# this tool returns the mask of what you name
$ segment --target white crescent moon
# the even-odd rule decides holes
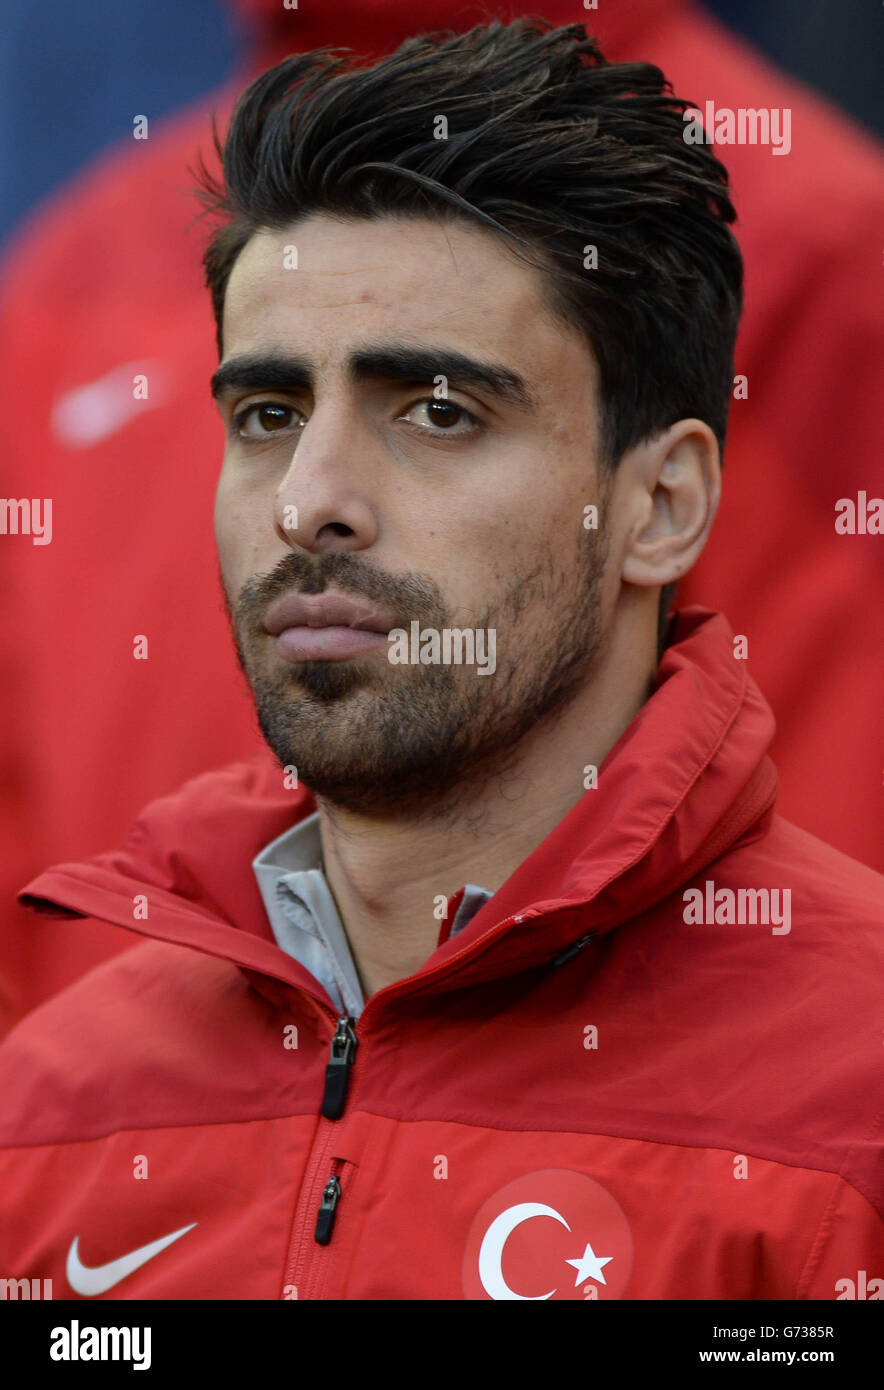
[[[483,1239],[479,1253],[478,1267],[481,1283],[491,1298],[497,1300],[543,1301],[549,1299],[556,1291],[555,1287],[544,1295],[532,1296],[520,1295],[509,1288],[502,1276],[502,1256],[505,1243],[512,1231],[525,1220],[538,1216],[548,1216],[559,1222],[570,1231],[570,1227],[561,1214],[551,1207],[542,1203],[529,1202],[516,1205],[505,1210],[490,1225]]]

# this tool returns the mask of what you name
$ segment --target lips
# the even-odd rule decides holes
[[[365,604],[344,595],[328,594],[310,595],[286,594],[271,604],[267,611],[264,622],[265,629],[272,637],[292,628],[347,628],[386,635],[396,624],[396,618],[373,605]]]
[[[310,595],[287,594],[271,604],[265,617],[264,628],[274,638],[277,654],[290,664],[313,661],[338,661],[354,659],[389,650],[387,635],[397,620],[387,612],[341,594]]]

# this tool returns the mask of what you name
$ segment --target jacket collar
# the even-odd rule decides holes
[[[771,711],[733,650],[733,636],[723,616],[695,607],[680,611],[659,666],[654,691],[599,768],[598,789],[588,791],[457,936],[443,942],[417,973],[374,996],[476,983],[548,962],[587,936],[607,932],[669,896],[773,813],[777,776],[766,751],[775,728]],[[252,860],[267,843],[317,808],[307,788],[286,791],[281,770],[268,754],[203,776],[146,808],[122,850],[78,864],[63,864],[41,874],[19,893],[20,901],[44,913],[94,917],[158,939],[190,946],[306,991],[328,1008],[329,1001],[310,973],[276,946],[251,868]]]

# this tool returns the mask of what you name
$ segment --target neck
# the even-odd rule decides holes
[[[326,875],[348,937],[365,997],[417,971],[437,947],[440,924],[433,908],[469,881],[494,893],[584,795],[584,768],[592,763],[597,769],[649,696],[656,667],[656,631],[647,614],[647,605],[633,605],[631,614],[620,614],[598,671],[565,709],[539,724],[521,741],[515,766],[510,756],[505,773],[485,777],[475,788],[461,784],[454,802],[443,798],[423,816],[408,821],[367,817],[319,802],[321,836]]]

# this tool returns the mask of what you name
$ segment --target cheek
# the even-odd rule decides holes
[[[214,530],[219,559],[225,573],[231,558],[231,543],[236,529],[232,519],[234,504],[228,477],[222,472],[216,489],[214,507]]]
[[[236,592],[258,567],[259,540],[259,507],[256,499],[252,498],[250,506],[228,473],[222,472],[216,492],[214,511],[214,529],[220,567],[228,592]]]

